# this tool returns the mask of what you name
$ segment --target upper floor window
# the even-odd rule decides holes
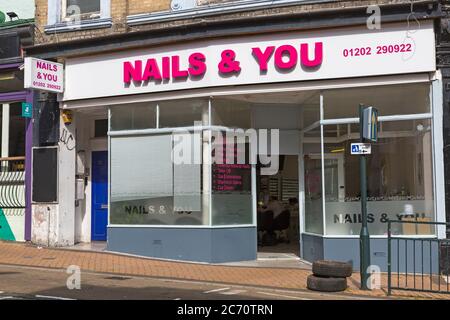
[[[87,29],[91,28],[110,27],[111,25],[111,17],[110,12],[111,0],[48,0],[48,20],[45,29],[46,32],[59,32],[74,31],[80,28]]]
[[[64,21],[69,21],[73,19],[87,20],[91,19],[100,18],[101,14],[101,0],[62,0],[62,9],[61,7],[62,19]]]

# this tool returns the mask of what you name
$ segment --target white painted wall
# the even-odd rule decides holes
[[[75,170],[76,148],[73,147],[76,145],[76,136],[75,132],[76,124],[76,117],[74,116],[72,124],[65,125],[61,118],[60,125],[60,136],[65,138],[69,143],[67,144],[60,140],[58,146],[58,194],[57,203],[51,204],[32,204],[32,242],[39,245],[54,247],[67,246],[74,245],[75,241]],[[71,135],[73,140],[67,138]]]
[[[75,242],[75,180],[76,150],[73,146],[76,145],[76,135],[75,131],[77,119],[75,113],[71,124],[65,125],[61,118],[60,125],[60,134],[63,138],[65,129],[68,135],[72,135],[73,141],[66,145],[61,141],[59,142],[58,175],[58,200],[59,204],[58,221],[58,228],[55,243],[56,246],[64,246],[73,245]],[[69,139],[67,135],[65,139]]]
[[[77,116],[77,138],[76,136],[77,145],[76,149],[77,153],[84,151],[85,155],[84,160],[81,155],[81,157],[76,156],[76,166],[79,166],[78,162],[86,161],[86,150],[88,145],[89,135],[89,126],[86,125],[86,118],[81,114],[77,112],[76,118]],[[85,193],[84,199],[76,201],[75,206],[75,242],[87,242],[85,238],[86,232],[83,227],[83,222],[88,214],[86,210],[86,192]]]
[[[43,246],[50,246],[56,242],[57,235],[58,209],[58,204],[32,204],[32,237],[31,241],[35,244]]]

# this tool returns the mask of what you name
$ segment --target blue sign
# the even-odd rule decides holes
[[[22,117],[27,118],[32,118],[32,105],[31,103],[27,103],[23,102],[22,105]]]
[[[360,155],[371,154],[371,145],[367,143],[352,143],[351,146],[351,154],[354,155]]]

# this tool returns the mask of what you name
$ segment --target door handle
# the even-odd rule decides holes
[[[101,207],[101,209],[108,209],[108,204],[102,204]]]

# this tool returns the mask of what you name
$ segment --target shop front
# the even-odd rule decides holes
[[[29,192],[31,184],[31,156],[30,152],[32,143],[32,120],[23,116],[23,104],[31,109],[33,98],[33,93],[23,88],[23,72],[20,68],[22,62],[18,56],[19,47],[14,48],[11,39],[18,43],[17,33],[12,36],[0,30],[0,39],[10,44],[9,51],[0,50],[4,53],[0,55],[0,240],[15,241],[24,241],[30,239],[31,231],[31,196]],[[20,61],[13,63],[1,63],[6,60]],[[9,38],[9,42],[5,41]]]
[[[24,241],[30,237],[30,230],[31,226],[30,219],[30,203],[26,193],[26,186],[29,185],[30,171],[29,162],[25,157],[30,155],[26,150],[26,146],[30,147],[32,142],[31,129],[30,121],[22,116],[22,103],[32,103],[33,95],[29,92],[24,90],[20,80],[21,71],[19,69],[20,64],[0,65],[0,152],[0,240],[17,241]]]
[[[368,158],[369,229],[371,234],[373,263],[385,269],[387,220],[400,218],[407,208],[420,221],[445,221],[443,176],[435,174],[443,170],[442,141],[442,92],[439,72],[436,68],[433,23],[424,21],[418,30],[404,24],[385,25],[382,30],[368,30],[362,27],[269,34],[211,40],[65,59],[65,90],[60,108],[74,111],[74,121],[61,126],[73,139],[60,142],[60,159],[76,159],[76,166],[64,165],[58,170],[64,175],[73,175],[76,187],[75,228],[75,241],[107,240],[108,250],[162,258],[216,263],[257,259],[259,233],[265,231],[261,214],[269,198],[276,199],[289,213],[284,228],[298,255],[309,261],[323,258],[359,262],[360,203],[358,157],[350,154],[350,144],[359,139],[358,108],[360,104],[371,105],[380,110],[379,141],[372,146],[372,153]],[[444,237],[445,231],[428,228],[394,231],[411,236]]]

